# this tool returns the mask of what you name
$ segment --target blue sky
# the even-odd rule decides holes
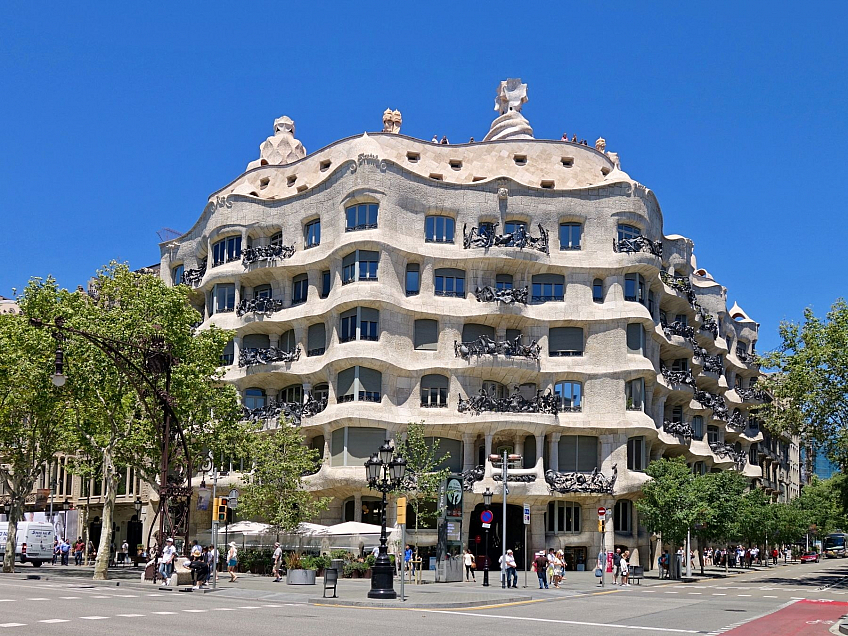
[[[563,131],[594,141],[601,134],[621,157],[623,169],[656,192],[664,212],[666,234],[680,233],[695,240],[698,262],[729,288],[729,297],[762,324],[760,351],[777,345],[776,325],[783,318],[798,319],[807,304],[822,314],[838,296],[845,296],[845,255],[848,78],[845,50],[846,4],[834,2],[588,3],[489,2],[463,3],[215,3],[98,3],[5,2],[0,30],[0,186],[5,248],[0,254],[0,295],[9,296],[32,276],[56,275],[62,285],[74,287],[111,258],[139,267],[159,261],[157,229],[188,230],[199,215],[209,194],[238,176],[272,130],[273,119],[285,113],[296,121],[298,137],[310,152],[345,136],[379,129],[385,107],[403,111],[403,133],[427,139],[444,134],[456,142],[483,137],[491,121],[494,92],[499,80],[518,76],[529,85],[529,101],[523,111],[539,138],[559,138]]]

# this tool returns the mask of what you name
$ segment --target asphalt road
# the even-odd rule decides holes
[[[276,632],[322,636],[356,636],[356,632],[382,634],[400,631],[424,636],[457,633],[467,636],[490,636],[494,634],[532,634],[557,632],[571,636],[633,636],[637,634],[728,634],[735,636],[762,634],[817,636],[827,634],[833,619],[848,612],[848,561],[838,560],[812,564],[800,564],[723,579],[640,587],[574,590],[520,604],[455,610],[387,609],[313,606],[305,603],[273,603],[194,593],[164,592],[151,587],[103,585],[55,578],[46,581],[22,580],[21,576],[0,576],[0,634],[119,634],[126,636],[157,634],[233,634],[237,636],[264,635]]]

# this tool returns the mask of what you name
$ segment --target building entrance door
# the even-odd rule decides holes
[[[519,569],[524,569],[524,539],[523,506],[507,504],[507,538],[506,549],[512,549]],[[484,509],[482,502],[476,506],[472,512],[469,524],[469,548],[476,557],[478,570],[482,570],[486,556],[485,530],[482,526],[480,516]],[[490,560],[490,571],[499,570],[499,560],[502,554],[502,503],[493,503],[490,507],[493,517],[493,521],[489,530],[489,545],[488,556]],[[481,536],[481,541],[478,545],[475,541],[475,536]]]

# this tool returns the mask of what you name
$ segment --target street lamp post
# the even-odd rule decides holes
[[[489,524],[486,524],[485,531],[485,555],[483,577],[483,586],[489,586]],[[494,493],[487,487],[483,493],[484,507],[485,510],[489,510]]]
[[[373,454],[365,463],[367,474],[367,482],[370,488],[382,492],[381,531],[379,553],[372,569],[371,588],[367,594],[368,598],[381,599],[394,599],[398,596],[393,587],[393,579],[394,573],[387,549],[386,522],[387,493],[397,489],[401,484],[405,476],[407,461],[401,457],[394,456],[394,448],[390,440],[386,440],[377,453]]]

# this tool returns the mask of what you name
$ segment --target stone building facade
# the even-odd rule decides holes
[[[193,228],[182,236],[161,244],[161,276],[173,283],[189,284],[205,327],[213,324],[238,332],[224,354],[227,381],[238,387],[250,416],[273,428],[285,415],[300,423],[308,443],[322,452],[323,466],[306,481],[316,494],[332,496],[332,505],[317,522],[378,521],[381,503],[366,486],[363,464],[385,438],[400,435],[409,421],[421,421],[450,456],[445,465],[465,477],[463,540],[479,551],[481,492],[494,490],[496,520],[503,490],[490,455],[505,451],[520,457],[509,461],[508,543],[523,555],[522,503],[530,505],[529,548],[563,547],[572,567],[591,562],[600,544],[595,511],[601,505],[612,511],[605,544],[626,546],[647,564],[652,547],[633,504],[640,494],[648,461],[682,454],[696,471],[735,469],[763,484],[791,478],[762,471],[783,459],[782,446],[767,456],[759,421],[747,414],[764,397],[757,389],[758,368],[753,361],[758,327],[737,305],[728,310],[726,290],[696,263],[692,240],[666,232],[656,194],[623,172],[616,154],[578,142],[535,139],[521,112],[527,86],[505,81],[498,90],[497,116],[484,142],[453,145],[428,142],[400,135],[400,112],[381,131],[343,139],[309,155],[295,138],[294,122],[282,117],[247,172],[212,196]],[[424,532],[421,543],[435,543],[435,532]]]

